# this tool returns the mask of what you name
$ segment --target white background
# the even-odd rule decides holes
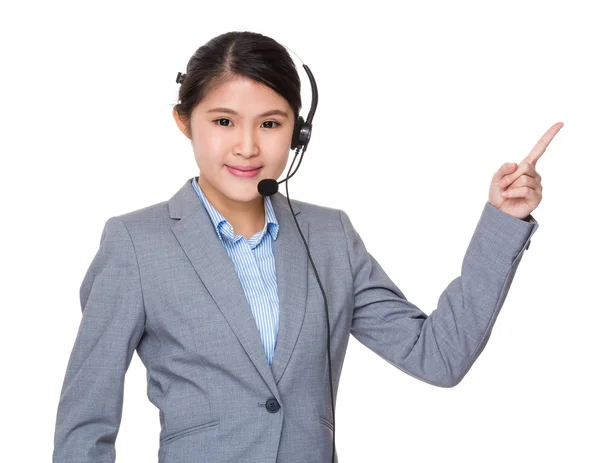
[[[105,219],[170,198],[197,170],[189,142],[177,129],[170,112],[179,91],[175,79],[195,50],[212,37],[231,30],[248,30],[268,35],[293,49],[314,72],[320,95],[311,142],[297,175],[289,183],[290,197],[346,210],[369,250],[412,303],[431,314],[444,288],[459,274],[464,253],[485,203],[492,174],[505,162],[520,162],[554,122],[565,124],[537,165],[544,188],[543,201],[533,214],[541,225],[522,261],[486,349],[457,388],[440,389],[405,375],[351,337],[342,375],[336,410],[336,444],[341,462],[467,462],[598,461],[598,389],[598,259],[598,130],[600,119],[599,19],[594,2],[518,1],[388,2],[356,2],[22,2],[0,10],[2,202],[1,252],[3,324],[2,337],[3,461],[50,461],[57,405],[69,355],[80,322],[79,285],[97,249]],[[116,445],[118,462],[156,462],[160,413],[147,399],[145,370],[136,352],[126,377],[123,417]],[[307,77],[300,68],[304,96],[309,95]],[[310,102],[306,97],[303,112],[306,117]]]

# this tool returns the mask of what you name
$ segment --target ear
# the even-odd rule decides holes
[[[191,135],[188,130],[188,128],[189,122],[187,118],[183,117],[182,118],[174,107],[172,113],[176,123],[181,132],[189,139],[191,140]]]

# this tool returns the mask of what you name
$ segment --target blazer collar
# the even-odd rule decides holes
[[[272,367],[269,367],[257,327],[233,263],[215,232],[211,219],[192,186],[193,176],[167,201],[171,219],[176,219],[171,228],[202,282],[227,320],[239,341],[277,399],[281,401],[277,385],[288,364],[301,328],[306,308],[308,264],[306,250],[289,207],[286,196],[279,192],[270,197],[279,226],[278,239],[272,241],[278,287],[280,315],[278,333]],[[296,219],[309,246],[309,222],[300,218],[302,207],[295,201],[291,200]]]

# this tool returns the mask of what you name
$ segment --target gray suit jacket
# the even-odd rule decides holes
[[[325,310],[322,295],[284,194],[278,193],[271,197],[280,228],[277,240],[273,242],[279,293],[280,325],[272,369],[268,365],[258,330],[233,265],[189,179],[170,200],[110,218],[105,223],[98,250],[82,282],[80,292],[82,318],[68,364],[57,411],[53,463],[107,463],[115,461],[115,443],[121,419],[125,375],[135,350],[147,369],[148,399],[158,408],[161,427],[158,459],[160,463],[236,462],[255,463],[301,463],[330,461],[332,448],[332,407],[329,390]],[[336,394],[350,334],[398,369],[422,381],[441,387],[453,387],[461,381],[485,346],[523,254],[539,224],[530,216],[527,221],[517,219],[486,203],[463,260],[461,275],[452,281],[440,296],[438,307],[429,316],[407,300],[369,252],[344,211],[291,200],[327,296],[331,327],[332,380]]]

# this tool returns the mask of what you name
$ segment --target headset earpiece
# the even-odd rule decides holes
[[[310,139],[311,132],[311,128],[312,124],[305,122],[302,116],[299,116],[296,121],[294,128],[294,131],[291,144],[291,149],[294,150],[300,146],[304,146],[306,148]]]
[[[306,149],[311,136],[312,122],[317,107],[318,99],[318,92],[316,82],[311,71],[307,65],[303,64],[303,67],[307,74],[310,81],[312,98],[311,105],[306,122],[302,116],[300,116],[296,119],[291,144],[291,149],[294,150],[303,147],[303,154]]]
[[[296,120],[294,125],[294,129],[291,144],[291,149],[294,150],[298,146],[298,142],[300,129],[304,122],[303,116],[299,116]]]

